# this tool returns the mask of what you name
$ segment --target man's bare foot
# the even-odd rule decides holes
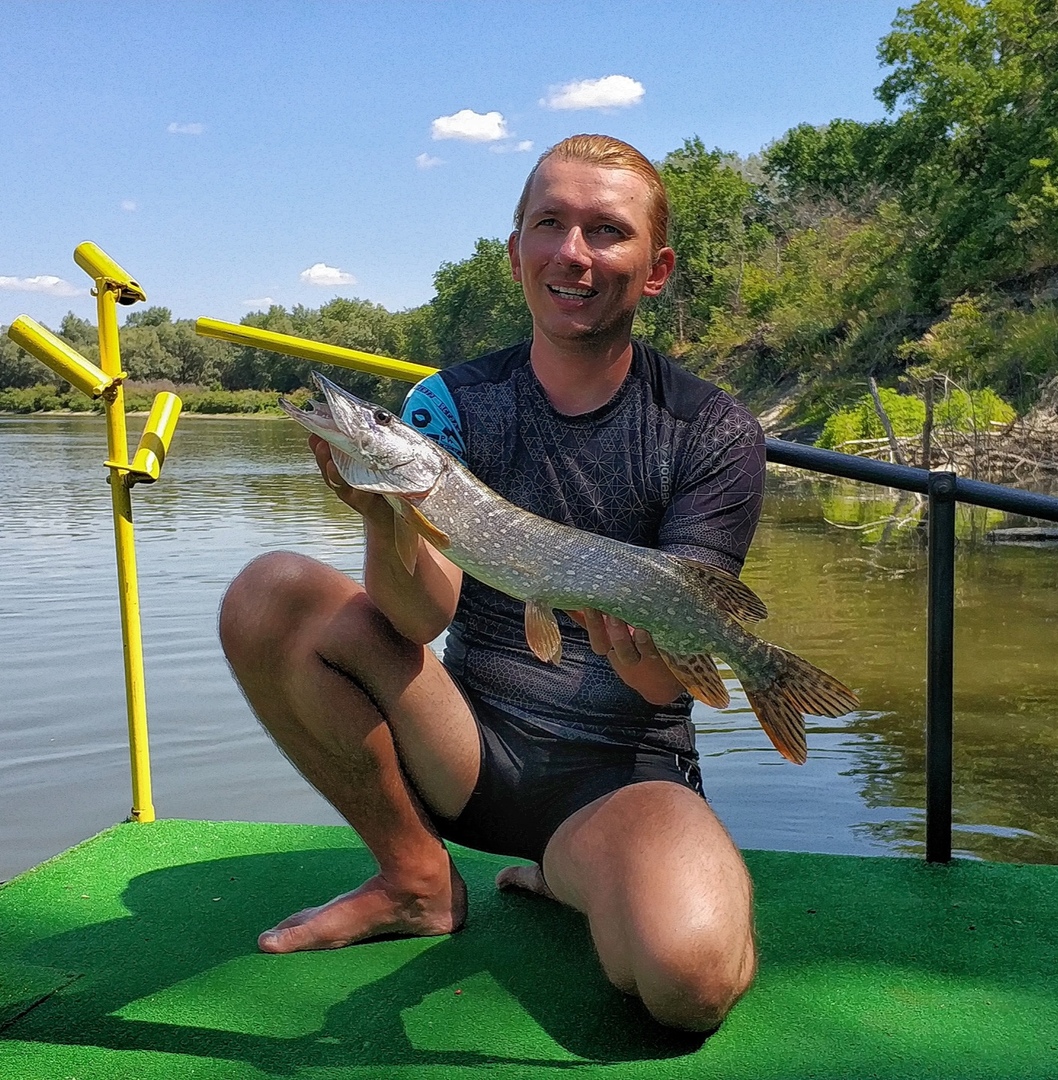
[[[357,889],[337,897],[325,904],[298,912],[261,934],[258,939],[258,947],[266,953],[285,953],[297,951],[339,948],[380,935],[433,936],[452,933],[462,928],[467,912],[466,884],[450,863],[450,880],[444,887],[432,896],[419,895],[394,887],[380,874],[370,879]]]
[[[548,886],[543,876],[541,866],[535,863],[530,866],[524,866],[520,865],[507,867],[499,872],[495,882],[498,889],[503,890],[523,890],[557,902],[557,899]]]

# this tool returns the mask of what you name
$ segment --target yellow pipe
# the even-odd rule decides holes
[[[158,479],[168,451],[182,407],[181,399],[171,392],[163,391],[156,395],[136,452],[130,467],[130,482],[153,482]]]
[[[119,381],[105,400],[111,492],[112,496],[124,662],[133,800],[131,819],[142,822],[156,820],[152,801],[141,628],[131,503],[127,437],[123,391]],[[122,285],[100,276],[96,281],[99,343],[102,368],[106,374],[116,377],[120,370],[116,305],[120,299]],[[96,246],[83,244],[77,249],[79,254],[87,247],[94,249],[89,255],[102,254]]]
[[[294,356],[306,360],[345,367],[411,382],[415,382],[435,373],[438,369],[388,357],[252,327],[203,317],[196,320],[196,333],[241,345],[250,346]]]
[[[8,326],[8,335],[13,341],[90,398],[97,398],[105,394],[114,384],[115,380],[37,322],[26,315],[20,315]]]
[[[141,301],[146,301],[146,295],[141,286],[118,264],[95,244],[87,241],[79,244],[74,253],[74,260],[96,283],[98,290],[103,283],[116,293],[117,302],[126,305]]]

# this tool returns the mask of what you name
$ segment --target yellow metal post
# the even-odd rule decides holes
[[[131,482],[123,389],[119,381],[105,399],[111,494],[112,498],[123,648],[133,801],[131,819],[143,822],[156,820],[152,798],[140,613],[130,490]],[[109,277],[96,277],[96,286],[100,360],[103,373],[115,378],[121,373],[116,307],[121,289],[120,281]]]
[[[294,356],[306,360],[330,364],[413,382],[435,373],[438,369],[388,357],[252,327],[203,317],[196,320],[196,333],[237,344],[250,346]]]

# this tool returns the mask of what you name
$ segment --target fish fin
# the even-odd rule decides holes
[[[398,508],[394,507],[394,537],[396,549],[402,563],[409,575],[413,575],[416,567],[419,547],[419,534]]]
[[[398,513],[405,523],[416,533],[424,538],[433,546],[442,551],[450,547],[451,541],[449,535],[431,523],[417,507],[403,499],[394,500],[399,506]]]
[[[752,687],[743,682],[751,706],[768,736],[782,755],[797,764],[803,764],[807,755],[803,715],[831,717],[842,716],[858,707],[859,700],[856,694],[833,676],[793,653],[771,646],[780,657],[780,671],[769,685]]]
[[[528,599],[525,603],[525,613],[524,620],[526,641],[530,649],[538,659],[557,666],[561,662],[562,648],[562,640],[556,617],[551,607]]]
[[[764,690],[746,691],[749,702],[761,726],[775,747],[783,757],[795,764],[803,765],[807,758],[807,746],[803,715],[797,707],[772,686]]]
[[[680,556],[675,556],[696,573],[716,606],[726,613],[740,620],[755,622],[766,618],[768,614],[767,607],[754,591],[736,576],[715,566]]]
[[[678,656],[658,647],[658,652],[673,675],[697,700],[715,708],[723,708],[730,704],[729,694],[712,657],[706,653],[684,656]]]

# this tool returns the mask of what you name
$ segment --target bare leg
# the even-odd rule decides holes
[[[657,1020],[672,1027],[712,1032],[751,983],[755,969],[751,881],[739,852],[705,800],[676,783],[656,781],[635,784],[607,795],[572,815],[556,832],[544,853],[543,870],[553,896],[587,915],[592,936],[606,975],[617,988],[640,997]]]
[[[296,554],[276,553],[256,559],[233,582],[221,608],[220,631],[224,650],[247,699],[284,754],[353,826],[377,860],[380,872],[358,888],[323,905],[297,913],[261,935],[258,945],[268,952],[340,947],[381,933],[440,934],[459,929],[466,916],[466,889],[422,807],[452,818],[460,812],[476,782],[480,753],[475,723],[461,695],[431,652],[398,635],[359,585],[329,567]]]

